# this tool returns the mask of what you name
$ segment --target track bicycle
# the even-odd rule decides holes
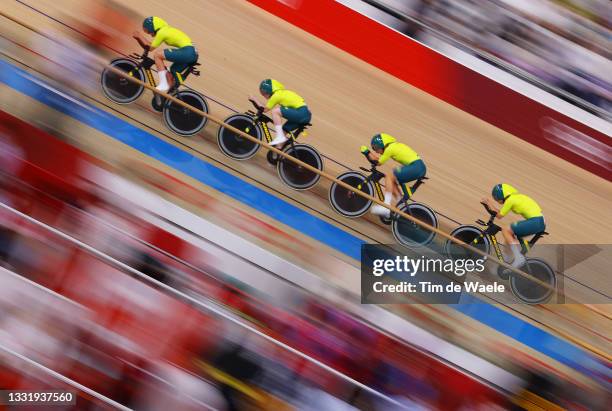
[[[393,235],[397,242],[409,248],[419,248],[432,242],[435,236],[435,232],[426,229],[414,222],[392,212],[390,218],[379,217],[384,224],[391,225]],[[345,217],[356,218],[366,214],[373,204],[373,201],[360,196],[354,192],[345,188],[334,182],[331,186],[329,192],[329,200],[334,210]],[[384,203],[384,193],[381,180],[386,176],[377,169],[377,162],[368,159],[371,165],[370,169],[360,167],[367,175],[357,171],[349,171],[339,175],[337,179],[350,186],[370,196],[374,196]],[[400,186],[401,191],[407,193],[396,205],[397,208],[416,219],[436,228],[438,227],[438,220],[434,211],[426,205],[412,200],[414,193],[428,178],[424,177],[417,180],[412,187],[404,184],[405,192]]]
[[[509,280],[510,287],[514,295],[519,299],[530,304],[537,304],[545,302],[552,296],[556,287],[556,276],[554,271],[544,260],[537,258],[526,258],[526,262],[517,268],[551,287],[544,287],[500,265],[497,269],[497,275],[504,280]],[[497,213],[486,204],[481,202],[490,217],[488,221],[480,219],[476,220],[477,225],[484,227],[484,230],[477,226],[471,225],[461,225],[449,234],[454,237],[489,255],[493,249],[495,257],[501,262],[506,261],[496,236],[501,231],[501,227],[494,223]],[[445,246],[445,253],[452,258],[478,259],[483,257],[447,239]],[[524,256],[542,237],[548,235],[546,230],[535,234],[530,240],[521,238],[521,252]]]
[[[296,190],[305,190],[314,186],[320,179],[320,175],[269,150],[267,156],[267,161],[271,164],[276,166],[279,177],[287,185]],[[268,124],[273,123],[272,119],[263,113],[264,109],[253,100],[249,99],[256,111],[250,110],[244,113],[240,113],[229,116],[224,123],[242,131],[261,141],[264,137],[269,144],[273,139]],[[260,144],[253,142],[222,126],[218,129],[217,138],[219,147],[224,154],[236,160],[247,160],[254,156],[260,148]],[[312,124],[308,123],[288,133],[288,141],[277,149],[321,171],[323,170],[323,162],[322,158],[315,148],[306,144],[297,144],[297,139],[300,134],[306,135],[305,130]]]
[[[154,93],[151,103],[154,110],[161,112],[166,126],[175,133],[184,136],[190,136],[196,134],[206,125],[208,118],[198,114],[183,106]],[[106,97],[118,104],[128,104],[133,102],[141,96],[145,89],[144,85],[129,80],[106,68],[102,71],[101,80],[102,90]],[[148,56],[149,51],[146,47],[142,55],[134,53],[127,58],[118,58],[111,61],[110,66],[122,71],[142,82],[147,81],[151,87],[155,87],[156,83],[151,69],[155,61]],[[179,81],[174,84],[167,93],[179,100],[205,113],[209,112],[208,105],[204,97],[195,91],[188,89],[179,89],[189,74],[199,77],[200,73],[196,67],[201,64],[195,63],[186,68],[178,77]]]

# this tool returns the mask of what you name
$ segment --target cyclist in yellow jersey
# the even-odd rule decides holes
[[[165,93],[175,84],[180,84],[183,73],[189,66],[197,62],[198,58],[197,52],[190,38],[183,32],[176,28],[169,26],[167,22],[158,17],[153,16],[146,18],[143,22],[143,32],[154,37],[150,41],[138,31],[133,32],[133,36],[143,48],[149,48],[150,51],[154,51],[153,55],[158,72],[159,80],[159,85],[155,88]],[[166,68],[164,62],[166,60],[172,62],[169,74]],[[163,43],[174,48],[166,49],[157,49]]]
[[[388,134],[382,133],[373,136],[371,142],[371,146],[374,152],[370,152],[366,146],[361,146],[361,152],[367,155],[368,159],[382,165],[391,158],[401,164],[391,172],[386,174],[385,179],[385,203],[390,206],[394,196],[398,196],[402,195],[398,188],[398,182],[404,192],[402,196],[409,196],[405,189],[404,184],[426,176],[426,168],[425,164],[417,153],[410,147],[402,143],[397,142],[396,139]],[[380,216],[389,217],[390,210],[379,205],[372,206],[372,213]]]
[[[492,190],[492,197],[497,203],[502,205],[501,210],[487,198],[483,199],[493,211],[497,212],[497,218],[502,218],[511,211],[516,214],[521,215],[525,220],[513,223],[508,227],[502,227],[502,233],[506,242],[511,247],[514,257],[513,266],[518,267],[525,263],[525,257],[521,254],[520,240],[525,237],[536,234],[545,230],[545,221],[540,206],[531,198],[526,195],[520,193],[515,188],[508,184],[502,183],[494,186]]]
[[[272,117],[274,123],[276,135],[270,145],[277,145],[285,143],[287,140],[285,133],[292,132],[300,126],[307,124],[311,121],[312,115],[303,98],[293,91],[286,90],[283,84],[273,79],[266,79],[261,82],[259,88],[260,94],[268,100],[263,105],[255,96],[249,97],[260,105],[264,107],[264,112],[271,111]],[[282,122],[282,117],[287,120],[283,126]]]

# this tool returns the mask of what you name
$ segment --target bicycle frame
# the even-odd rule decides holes
[[[267,121],[262,121],[262,119],[260,119],[261,115],[257,116],[256,121],[260,125],[262,129],[267,143],[270,143],[273,139],[271,135],[271,133],[267,123],[269,122]],[[266,119],[270,120],[272,119],[270,119],[266,117]]]

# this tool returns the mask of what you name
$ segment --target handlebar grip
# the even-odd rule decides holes
[[[497,215],[497,212],[493,211],[488,205],[487,203],[483,202],[481,202],[481,203],[485,209],[492,217]]]
[[[263,113],[264,107],[260,106],[256,101],[252,99],[248,99],[253,105],[259,114]]]

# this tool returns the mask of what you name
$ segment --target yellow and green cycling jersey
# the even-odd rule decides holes
[[[158,17],[153,17],[153,26],[155,30],[155,35],[151,43],[151,48],[157,48],[163,43],[164,43],[172,47],[180,48],[193,45],[191,39],[182,31],[176,28],[169,26],[167,22]]]
[[[282,83],[272,79],[272,95],[268,100],[266,104],[266,108],[271,109],[278,105],[282,107],[291,108],[297,109],[306,105],[304,99],[296,93],[292,91],[285,89]]]
[[[402,143],[398,143],[395,138],[385,133],[381,133],[381,137],[385,148],[383,153],[377,162],[381,165],[388,161],[391,158],[401,164],[406,165],[413,163],[415,161],[420,159],[420,156],[410,147]]]
[[[533,199],[526,195],[518,193],[514,193],[509,195],[505,200],[503,205],[499,213],[501,216],[505,216],[509,211],[520,215],[526,219],[543,216],[542,211],[539,205]]]

